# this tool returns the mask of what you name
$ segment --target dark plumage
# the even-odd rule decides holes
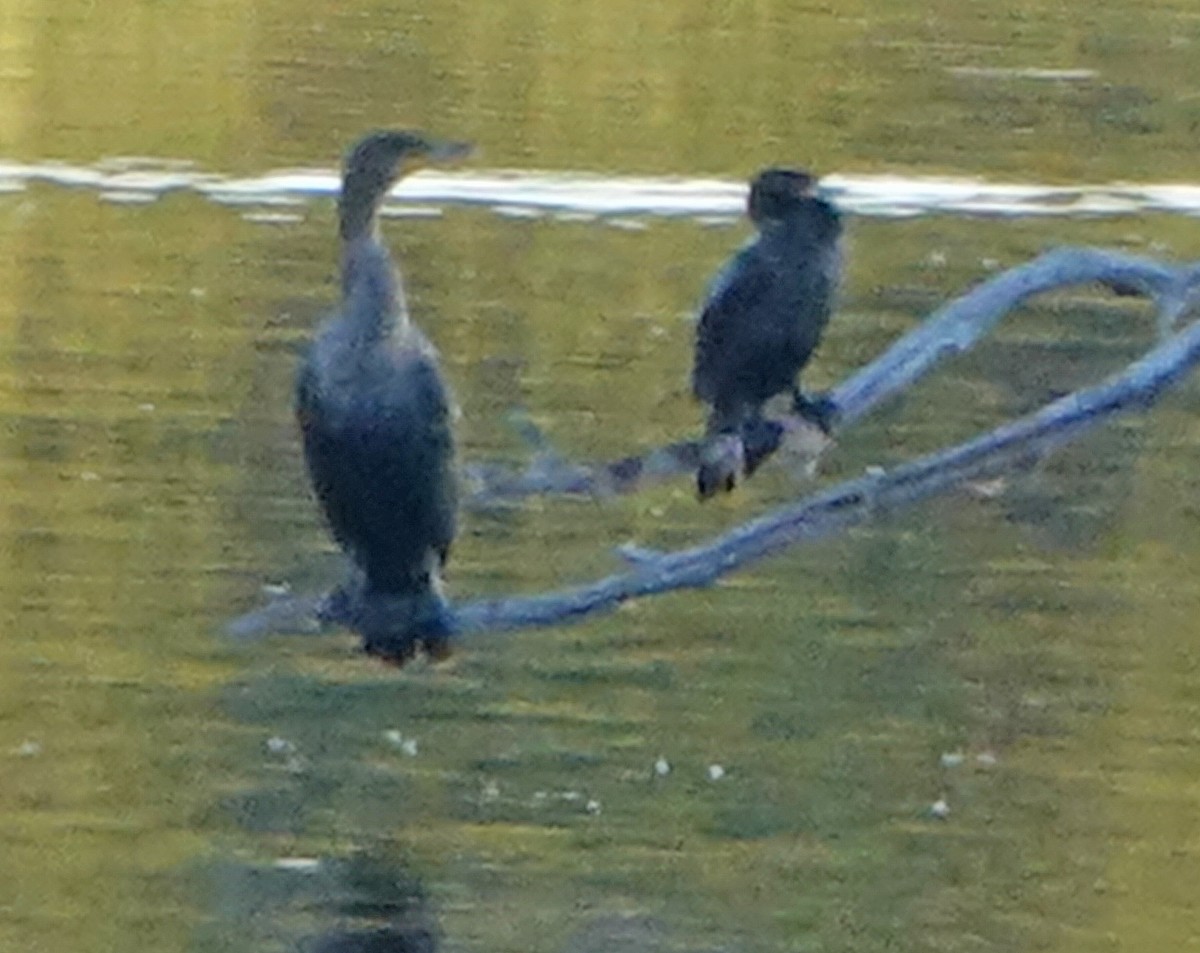
[[[395,181],[424,163],[454,159],[470,150],[465,144],[436,142],[412,132],[375,132],[357,143],[345,159],[340,206],[342,309],[324,326],[299,368],[295,405],[310,478],[334,536],[364,575],[356,620],[369,652],[403,662],[421,643],[435,654],[444,648],[440,575],[455,536],[457,503],[451,399],[439,371],[436,350],[409,319],[400,278],[378,234],[377,210]]]
[[[814,352],[830,317],[840,275],[840,217],[833,206],[813,193],[814,180],[805,172],[773,168],[761,172],[751,185],[747,213],[760,233],[728,260],[711,285],[698,322],[692,383],[695,396],[709,406],[706,434],[713,447],[725,436],[741,438],[745,444],[745,471],[750,474],[761,460],[762,452],[756,453],[754,436],[760,429],[763,404],[778,393],[791,392],[796,410],[827,430],[829,409],[825,401],[808,399],[797,387],[796,377]],[[733,486],[733,475],[706,460],[697,473],[698,490],[702,499]]]

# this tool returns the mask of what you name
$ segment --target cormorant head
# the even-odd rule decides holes
[[[428,165],[450,162],[467,156],[473,150],[470,143],[436,139],[419,132],[383,130],[370,133],[357,142],[346,155],[343,166],[342,190],[339,203],[342,222],[341,228],[344,239],[353,237],[369,226],[377,207],[394,183],[401,178]]]
[[[770,168],[761,172],[751,184],[747,208],[750,219],[758,226],[774,221],[783,221],[806,206],[808,200],[814,197],[815,179],[806,171],[782,168]]]

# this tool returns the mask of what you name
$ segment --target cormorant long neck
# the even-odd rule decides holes
[[[342,269],[343,318],[351,323],[359,335],[368,340],[383,338],[408,324],[408,314],[400,277],[386,248],[374,235],[367,235],[343,244]]]
[[[378,209],[388,190],[389,182],[370,182],[354,176],[348,176],[339,199],[339,229],[342,241],[341,275],[343,302],[343,318],[355,325],[355,330],[368,340],[377,339],[408,323],[408,315],[400,278],[388,252],[380,239],[377,219]]]
[[[378,232],[377,219],[378,211],[392,184],[392,178],[374,170],[358,168],[351,168],[345,174],[338,201],[340,238],[347,245],[364,236],[376,236]]]
[[[780,248],[810,248],[836,240],[840,230],[839,218],[836,211],[821,199],[810,199],[803,208],[783,217],[767,219],[757,223],[762,240],[770,246]]]

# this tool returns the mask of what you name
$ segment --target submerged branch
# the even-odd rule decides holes
[[[974,480],[990,478],[1030,464],[1118,413],[1146,409],[1200,362],[1200,325],[1198,321],[1100,385],[1070,394],[1029,415],[966,442],[894,468],[849,480],[739,526],[706,544],[667,554],[639,551],[631,569],[590,584],[541,595],[464,602],[450,607],[447,622],[454,642],[471,635],[560,624],[611,611],[630,599],[678,589],[704,587],[726,574],[793,545],[825,537]],[[1200,276],[1199,268],[1175,269],[1142,259],[1094,251],[1065,249],[1048,254],[986,283],[940,311],[833,392],[849,420],[861,416],[865,409],[925,373],[941,356],[967,349],[1010,308],[1035,292],[1087,281],[1137,282],[1156,298],[1165,320],[1176,321],[1193,296]],[[312,599],[287,599],[234,621],[230,634],[246,638],[286,631],[313,631],[323,624],[345,624],[349,614],[344,602]],[[919,346],[901,346],[916,338]]]

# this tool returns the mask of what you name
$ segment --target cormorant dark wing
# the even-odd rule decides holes
[[[726,430],[757,414],[765,400],[796,388],[796,377],[816,348],[830,317],[840,270],[840,253],[837,246],[839,226],[836,211],[824,201],[813,199],[803,207],[803,217],[782,227],[765,231],[734,255],[714,280],[698,323],[693,384],[694,395],[711,405],[710,429]]]
[[[726,262],[711,282],[698,320],[692,383],[695,397],[710,404],[719,402],[728,386],[730,371],[734,366],[743,362],[748,329],[745,325],[769,295],[776,273],[760,253],[757,239],[748,243]]]
[[[322,379],[322,367],[311,357],[302,365],[297,382],[297,415],[303,432],[305,456],[314,487],[335,536],[364,570],[373,590],[395,593],[424,591],[449,551],[456,529],[457,494],[450,400],[430,348],[399,346],[367,354],[354,369],[354,387],[347,393]]]

